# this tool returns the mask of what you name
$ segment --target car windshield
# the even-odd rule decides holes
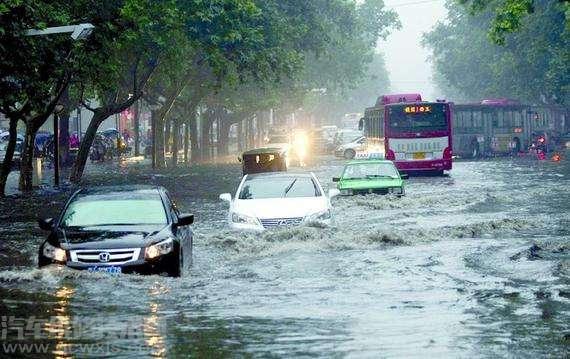
[[[77,198],[69,205],[62,218],[61,228],[113,225],[158,224],[167,224],[167,220],[166,213],[161,198],[158,194],[143,194],[118,193],[115,195],[89,195]]]
[[[394,165],[390,163],[362,163],[356,164],[347,165],[344,171],[343,175],[343,179],[354,179],[377,178],[399,178],[398,172]]]
[[[362,133],[355,131],[353,132],[346,132],[338,135],[338,138],[341,143],[342,144],[346,144],[351,143],[356,141],[362,137]]]
[[[244,200],[251,199],[287,198],[315,197],[322,196],[318,187],[311,177],[291,176],[286,176],[282,177],[254,177],[246,179],[238,198]]]
[[[399,105],[389,107],[389,127],[392,134],[427,131],[443,131],[447,130],[446,107],[442,104],[428,104],[430,105],[422,106]],[[410,113],[405,111],[409,111],[413,106],[413,112],[418,108],[430,110],[427,112],[419,112]]]

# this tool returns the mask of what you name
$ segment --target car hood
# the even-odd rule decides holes
[[[79,229],[57,230],[57,236],[62,248],[69,249],[93,249],[104,248],[108,249],[119,248],[133,248],[144,247],[158,241],[158,238],[162,238],[168,236],[170,229],[168,225],[138,225],[136,226],[117,226],[95,227],[86,227]]]
[[[403,186],[403,180],[399,179],[379,178],[374,179],[356,179],[350,180],[342,179],[339,185],[339,189],[359,189],[380,188],[399,187]]]
[[[320,197],[288,198],[266,199],[236,200],[232,207],[232,211],[262,219],[281,218],[290,218],[303,217],[329,209],[329,202],[327,197],[322,196]]]

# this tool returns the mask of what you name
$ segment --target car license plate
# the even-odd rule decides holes
[[[426,156],[425,152],[417,152],[413,154],[413,159],[420,160],[422,160],[426,158]]]
[[[113,275],[118,275],[122,273],[122,268],[117,266],[101,266],[97,267],[89,267],[88,270],[91,273],[107,273]]]

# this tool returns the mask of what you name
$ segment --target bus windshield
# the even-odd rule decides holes
[[[388,117],[389,121],[388,126],[390,133],[401,133],[435,131],[444,131],[448,130],[446,115],[446,108],[445,104],[426,104],[402,105],[390,106],[388,111],[389,115]]]

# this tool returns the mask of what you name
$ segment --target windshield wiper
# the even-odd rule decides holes
[[[387,175],[368,175],[365,177],[370,178],[395,178],[395,177]]]
[[[284,192],[282,198],[286,197],[287,194],[292,188],[296,182],[297,180],[297,178],[296,178],[286,187]]]

